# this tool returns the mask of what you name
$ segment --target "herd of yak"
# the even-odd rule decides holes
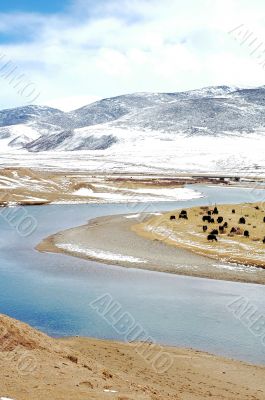
[[[221,224],[223,225],[219,225],[218,229],[214,229],[209,232],[207,238],[208,241],[218,241],[217,236],[219,234],[223,234],[228,227],[228,223],[224,222],[224,218],[222,216],[218,216],[215,222],[215,219],[219,212],[218,208],[216,207],[212,210],[208,210],[206,215],[202,215],[202,222],[211,224],[215,223]],[[231,227],[229,236],[233,236],[235,234],[241,234],[245,237],[249,238],[250,236],[248,229],[243,231],[238,227]],[[188,215],[186,210],[182,210],[179,215],[179,219],[184,219],[188,220]],[[244,217],[240,217],[238,223],[242,225],[246,224],[246,220]],[[203,232],[207,232],[209,227],[207,225],[203,225]],[[177,216],[171,215],[169,220],[175,220]],[[235,214],[236,213],[235,209],[232,209],[232,213]],[[265,223],[265,216],[263,219],[263,223]],[[265,245],[265,238],[264,236],[263,241]],[[258,205],[255,209],[259,209]]]

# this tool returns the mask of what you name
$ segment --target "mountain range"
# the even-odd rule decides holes
[[[144,138],[150,138],[150,145],[153,138],[158,138],[162,141],[172,141],[192,137],[236,137],[256,135],[263,136],[265,125],[265,86],[252,89],[242,89],[226,86],[218,86],[184,92],[168,93],[135,93],[101,100],[70,112],[64,112],[58,109],[42,106],[33,105],[0,111],[0,147],[2,151],[23,150],[30,152],[63,151],[94,150],[105,150],[113,148],[121,143],[133,143]]]

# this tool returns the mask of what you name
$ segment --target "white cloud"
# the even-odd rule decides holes
[[[262,41],[264,36],[264,2],[257,0],[250,1],[244,0],[200,0],[187,0],[183,2],[179,0],[111,0],[107,1],[76,0],[67,14],[48,16],[33,14],[1,14],[0,31],[5,32],[16,29],[25,34],[25,41],[0,45],[0,52],[4,53],[27,74],[40,90],[39,103],[59,104],[69,110],[69,98],[108,97],[124,93],[144,91],[171,91],[186,90],[210,85],[227,84],[243,86],[264,85],[265,70],[258,64],[256,57],[251,56],[248,48],[240,45],[228,31],[243,23]],[[25,100],[17,95],[9,85],[3,82],[1,86],[2,107],[23,104]],[[53,103],[49,99],[60,99]]]

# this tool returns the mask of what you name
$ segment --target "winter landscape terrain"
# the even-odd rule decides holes
[[[264,86],[253,89],[241,89],[225,86],[219,86],[185,92],[169,93],[137,93],[104,99],[71,112],[64,112],[53,108],[33,105],[0,111],[0,166],[17,166],[85,170],[104,172],[160,173],[164,174],[187,173],[203,173],[260,177],[265,175],[265,163],[263,155],[265,140],[264,130],[265,90]]]
[[[56,0],[50,1],[15,0],[0,2],[0,249],[0,400],[265,400],[265,316],[265,88],[264,3],[259,0],[248,1],[112,0]]]

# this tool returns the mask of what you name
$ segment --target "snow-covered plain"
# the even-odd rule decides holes
[[[255,134],[242,136],[216,137],[201,136],[188,138],[180,135],[176,138],[173,134],[167,134],[161,139],[159,132],[146,134],[137,132],[124,131],[115,133],[119,138],[119,142],[105,150],[81,151],[57,151],[34,153],[29,153],[23,149],[10,152],[0,152],[0,166],[5,167],[27,167],[56,170],[78,170],[101,173],[134,173],[159,174],[194,173],[228,175],[253,176],[265,177],[265,160],[264,156],[265,136]]]

